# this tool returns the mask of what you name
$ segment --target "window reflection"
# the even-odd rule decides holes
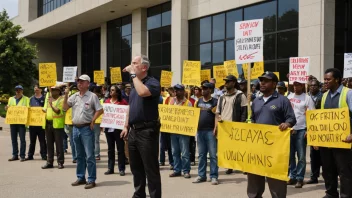
[[[201,42],[206,42],[211,40],[211,17],[207,17],[207,18],[200,19],[200,42],[203,43]]]
[[[222,63],[224,60],[224,42],[215,42],[217,43],[213,43],[213,52],[212,56],[213,58],[212,63],[214,63],[214,64],[218,63],[222,64]]]
[[[298,31],[296,30],[294,31],[293,31],[278,33],[278,53],[277,58],[280,59],[293,57],[297,57],[298,55]]]
[[[39,17],[52,11],[59,7],[60,7],[65,4],[71,1],[72,0],[38,0],[38,14],[37,16]]]
[[[224,39],[225,35],[225,14],[220,14],[212,17],[213,21],[213,30],[212,28],[213,36],[212,40],[217,40]]]
[[[234,26],[235,22],[241,21],[243,20],[242,13],[242,9],[238,10],[237,10],[229,12],[226,13],[226,38],[233,38],[234,36]]]
[[[278,5],[278,30],[289,29],[298,27],[298,1],[286,0],[279,0]]]
[[[204,44],[200,45],[200,60],[202,65],[211,64],[211,45],[209,42],[208,44]]]
[[[168,2],[166,3],[149,8],[148,7],[147,14],[147,29],[150,30],[161,27],[171,25],[171,2]]]
[[[276,31],[276,6],[277,2],[276,1],[272,1],[272,2],[265,3],[246,8],[244,10],[244,20],[259,19],[263,19],[264,27],[263,28],[264,33]]]

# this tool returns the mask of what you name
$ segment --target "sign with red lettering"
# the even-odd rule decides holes
[[[289,84],[293,84],[295,82],[304,83],[304,84],[308,82],[309,74],[309,70],[310,58],[308,57],[291,57],[290,60],[290,67],[289,80]]]
[[[105,104],[103,104],[104,113],[102,119],[100,127],[105,128],[123,129],[125,125],[127,111],[129,106],[125,105]]]
[[[344,67],[343,78],[348,78],[352,77],[352,53],[345,53],[344,56]]]
[[[255,62],[263,62],[263,19],[256,19],[254,20],[241,21],[235,23],[235,54],[236,64],[250,63]]]

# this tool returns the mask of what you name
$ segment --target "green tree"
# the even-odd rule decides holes
[[[0,89],[3,93],[14,94],[14,87],[19,84],[23,86],[25,93],[31,93],[34,80],[38,78],[38,71],[36,66],[32,61],[37,58],[37,51],[36,46],[31,45],[25,38],[20,38],[19,35],[23,32],[22,28],[18,25],[14,25],[9,19],[7,12],[4,9],[0,14]]]

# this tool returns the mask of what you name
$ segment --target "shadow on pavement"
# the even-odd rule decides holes
[[[320,182],[319,184],[307,185],[307,184],[303,186],[303,188],[298,189],[293,186],[287,186],[287,195],[293,195],[307,192],[319,190],[325,190],[324,182]]]
[[[248,181],[247,180],[246,178],[220,178],[219,181],[220,185],[222,182],[223,184],[230,183],[234,183],[238,184],[244,182]]]
[[[103,181],[98,183],[97,182],[97,186],[119,186],[129,184],[131,183],[127,181]]]

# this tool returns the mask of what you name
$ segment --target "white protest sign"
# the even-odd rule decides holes
[[[291,57],[290,60],[289,80],[289,84],[293,84],[293,82],[306,83],[308,82],[309,75],[309,71],[310,57]]]
[[[77,66],[73,66],[75,67],[63,67],[63,82],[75,82],[75,79],[77,71]]]
[[[128,107],[128,105],[123,105],[107,104],[103,104],[104,113],[102,119],[100,127],[105,128],[123,129],[125,125],[126,118],[126,114]]]
[[[344,67],[343,78],[347,78],[352,77],[352,53],[345,53],[344,56]]]
[[[255,62],[263,62],[263,19],[256,19],[254,20],[249,20],[245,21],[235,22],[235,54],[236,64],[250,63]]]

